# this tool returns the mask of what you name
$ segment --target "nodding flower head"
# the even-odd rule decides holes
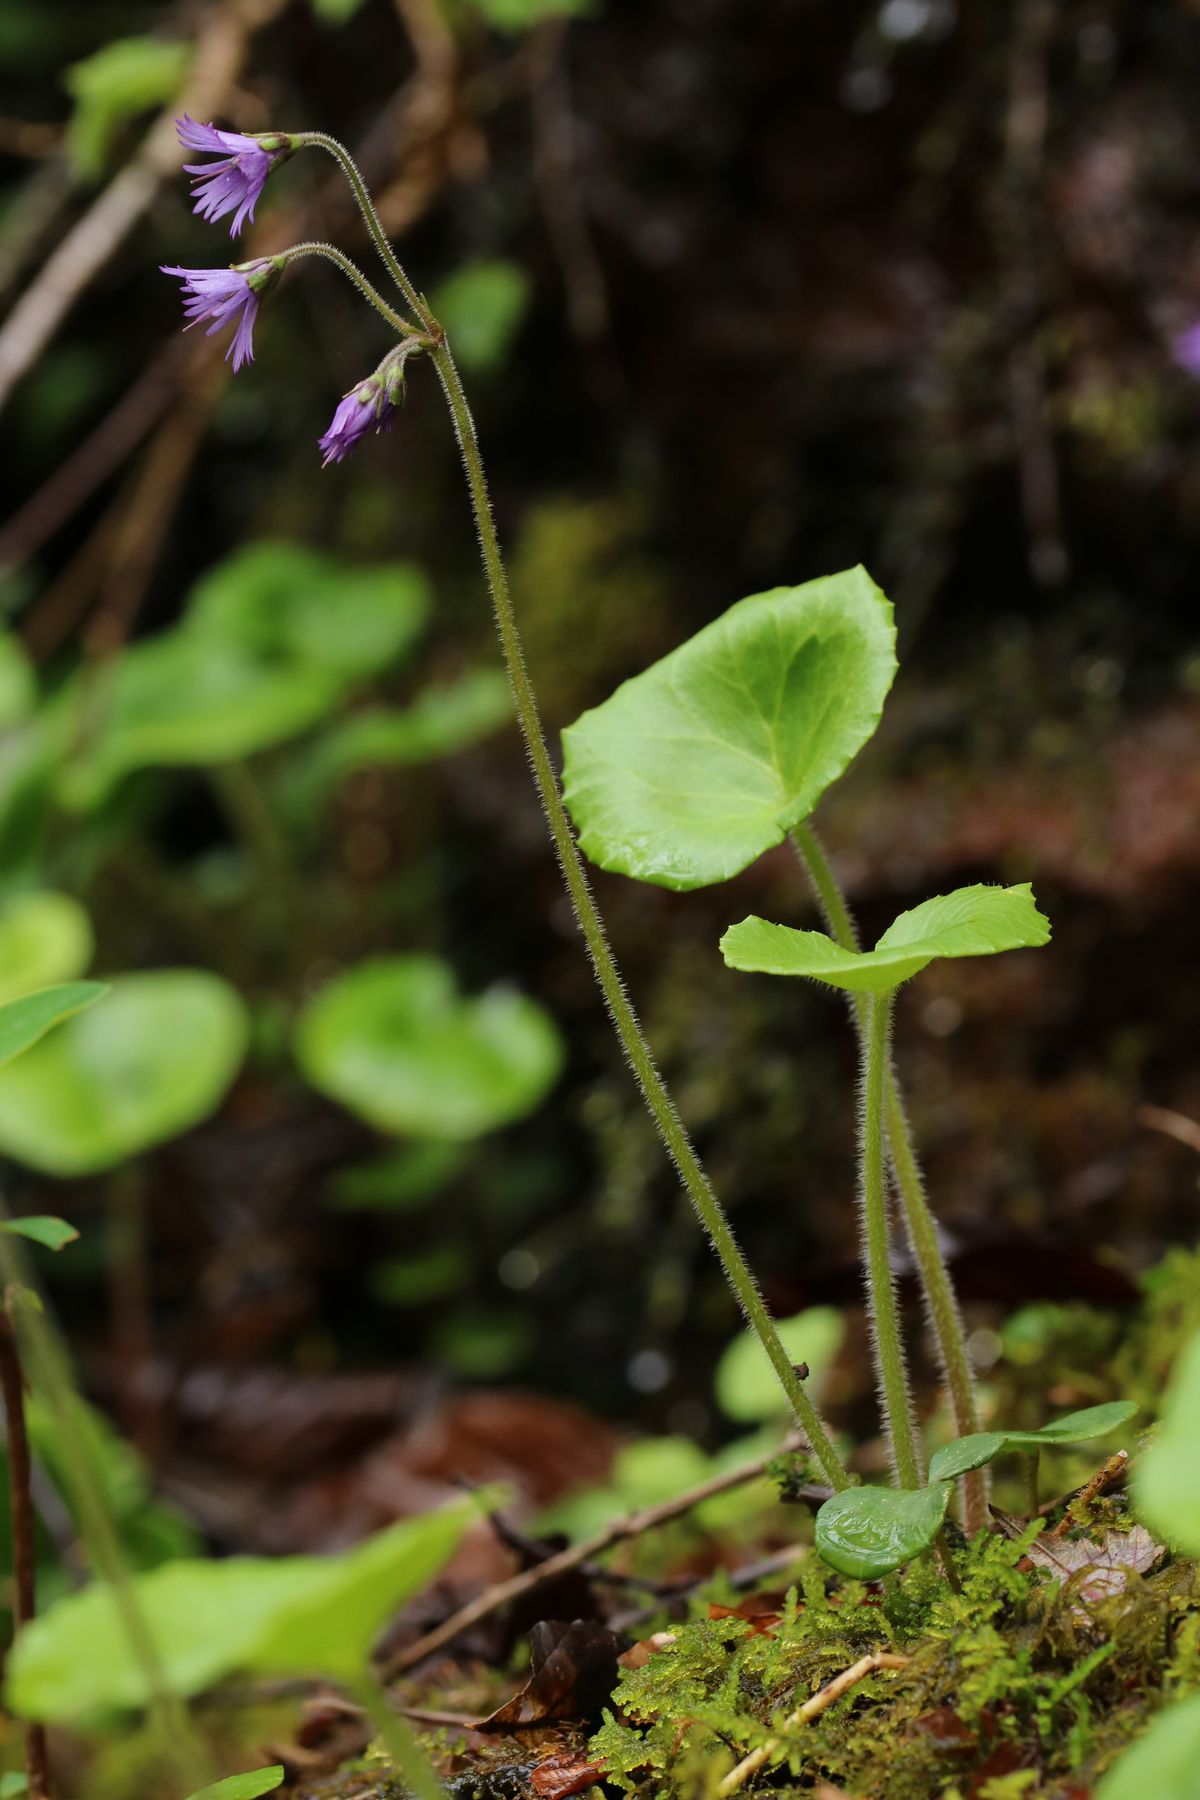
[[[206,335],[210,336],[227,325],[236,324],[236,329],[226,354],[226,360],[232,359],[235,373],[246,362],[253,360],[253,331],[260,301],[278,279],[285,262],[284,257],[272,257],[222,269],[196,269],[162,266],[162,271],[183,281],[185,312],[190,326],[211,319]]]
[[[290,142],[282,135],[254,137],[198,123],[186,115],[175,123],[183,147],[217,156],[222,160],[185,166],[186,171],[197,178],[193,184],[194,211],[211,223],[233,211],[230,236],[236,236],[248,218],[253,223],[255,207],[272,169],[291,154]]]
[[[323,457],[323,466],[343,460],[370,431],[379,432],[389,428],[398,405],[403,397],[407,358],[422,347],[419,340],[409,337],[386,356],[375,371],[343,396],[337,407],[329,428],[318,441]]]

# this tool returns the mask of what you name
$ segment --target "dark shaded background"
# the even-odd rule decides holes
[[[336,30],[298,1],[225,10],[251,21],[245,56],[215,113],[236,128],[327,128],[360,152],[407,266],[424,289],[479,255],[512,258],[529,276],[530,304],[505,363],[471,384],[533,670],[552,732],[742,595],[863,561],[897,605],[903,668],[881,733],[822,811],[821,823],[869,934],[925,895],[971,879],[1031,879],[1056,931],[1048,952],[931,970],[901,1001],[898,1044],[936,1207],[954,1238],[975,1323],[1038,1296],[1122,1303],[1134,1272],[1196,1232],[1196,1153],[1139,1117],[1143,1102],[1200,1117],[1196,926],[1200,868],[1200,383],[1171,353],[1200,312],[1200,9],[1181,0],[689,0],[603,0],[592,16],[505,37],[461,4],[449,29],[429,0],[369,0]],[[91,1229],[58,1289],[91,1385],[119,1406],[213,1528],[252,1438],[295,1402],[295,1443],[256,1451],[275,1477],[372,1440],[396,1409],[441,1403],[443,1380],[520,1384],[643,1426],[712,1434],[709,1371],[736,1320],[612,1044],[563,901],[514,730],[438,767],[350,783],[329,827],[305,841],[288,905],[249,886],[195,938],[111,856],[60,834],[47,873],[89,901],[107,968],[203,960],[234,978],[260,1006],[259,1051],[220,1118],[154,1158],[146,1271],[147,1390],[115,1395],[100,1184],[51,1197]],[[279,533],[365,557],[411,555],[435,580],[439,606],[425,670],[454,670],[493,651],[454,446],[430,371],[418,367],[397,429],[324,472],[314,445],[338,398],[383,352],[383,329],[324,266],[293,273],[260,325],[258,362],[234,382],[204,340],[177,340],[178,294],[155,265],[220,261],[226,240],[190,218],[183,179],[167,179],[73,304],[39,364],[16,384],[4,426],[5,600],[50,678],[175,619],[195,574],[249,537]],[[802,922],[809,902],[784,850],[724,887],[683,898],[600,876],[596,885],[635,999],[767,1291],[781,1309],[854,1297],[852,1042],[841,1009],[819,994],[728,974],[714,949],[724,925],[751,909]],[[299,1086],[270,1026],[343,961],[396,946],[438,948],[472,988],[510,977],[549,1005],[569,1037],[569,1072],[539,1115],[484,1146],[430,1212],[389,1219],[329,1210],[328,1180],[370,1148],[366,1133]],[[67,113],[58,73],[113,34],[208,32],[221,7],[6,2],[0,9],[5,116],[55,128]],[[11,300],[98,192],[65,174],[56,137],[6,125],[0,283]],[[368,260],[357,217],[315,155],[277,173],[242,256],[319,235]],[[131,800],[128,827],[183,879],[227,837],[203,782],[181,778]],[[372,1296],[371,1268],[450,1239],[470,1253],[459,1287],[401,1309]],[[34,512],[80,445],[90,475],[47,528]],[[123,406],[135,440],[105,462],[88,437]],[[397,1388],[319,1386],[370,1369],[400,1370]],[[108,178],[139,154],[140,126],[116,146]]]

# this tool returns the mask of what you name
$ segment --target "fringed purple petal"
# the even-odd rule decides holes
[[[187,328],[210,320],[206,334],[210,336],[231,324],[236,326],[235,334],[226,353],[226,360],[232,360],[234,372],[253,359],[253,330],[259,306],[259,296],[252,288],[245,272],[232,269],[191,269],[163,266],[162,272],[178,277],[184,283],[184,311],[189,323]]]
[[[329,427],[317,442],[323,453],[323,467],[332,462],[340,462],[355,449],[363,437],[373,430],[378,432],[390,426],[394,406],[381,392],[377,381],[371,380],[350,391],[339,403]]]
[[[202,125],[186,117],[176,122],[180,140],[189,148],[223,157],[220,162],[185,165],[186,172],[193,176],[193,200],[196,213],[211,223],[232,212],[231,236],[237,236],[247,220],[253,222],[255,206],[279,153],[266,151],[251,137]]]

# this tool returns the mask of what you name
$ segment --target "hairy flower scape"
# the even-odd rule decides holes
[[[211,223],[233,211],[230,235],[237,236],[247,219],[253,223],[255,207],[272,169],[291,153],[287,148],[269,148],[253,137],[198,123],[186,115],[175,123],[183,147],[220,156],[220,162],[185,165],[186,172],[198,178],[193,182],[194,211]]]
[[[236,329],[226,354],[236,373],[244,363],[253,360],[253,330],[261,297],[277,277],[281,266],[280,259],[264,259],[236,267],[201,270],[161,265],[162,272],[181,278],[184,288],[184,307],[191,326],[211,319],[206,335],[210,336],[228,325],[235,324]]]

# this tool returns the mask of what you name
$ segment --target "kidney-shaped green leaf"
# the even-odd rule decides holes
[[[299,1022],[296,1044],[300,1065],[313,1085],[384,1132],[430,1138],[469,1140],[532,1112],[555,1080],[562,1064],[562,1044],[553,1022],[533,1000],[506,989],[494,989],[475,999],[459,995],[451,968],[432,956],[372,958],[333,981],[313,1000]]]
[[[1179,1358],[1163,1403],[1161,1431],[1139,1459],[1134,1471],[1133,1490],[1137,1511],[1153,1530],[1194,1558],[1200,1554],[1200,1334],[1191,1339]]]
[[[855,1487],[839,1492],[821,1506],[816,1516],[815,1545],[824,1560],[839,1572],[860,1579],[872,1579],[890,1572],[930,1547],[942,1525],[951,1491],[949,1482],[939,1481],[918,1490],[901,1490],[870,1486]]]
[[[564,731],[564,795],[586,854],[599,866],[677,890],[691,889],[732,877],[804,819],[874,731],[896,669],[892,607],[860,567],[797,587],[776,590],[741,601],[682,646],[630,681]]]
[[[247,1013],[237,993],[219,977],[203,971],[174,970],[125,975],[113,983],[104,1006],[73,1017],[0,1074],[0,1151],[45,1173],[65,1177],[98,1173],[199,1123],[220,1103],[244,1056],[248,1037]],[[93,983],[74,986],[103,992]],[[38,996],[11,1004],[25,1007]]]
[[[23,1217],[0,1221],[0,1231],[27,1239],[49,1249],[57,1251],[78,1240],[80,1235],[78,1230],[63,1219],[48,1215],[28,1215]]]
[[[281,1764],[228,1777],[208,1786],[190,1796],[188,1800],[257,1800],[281,1786],[285,1776],[285,1769]]]
[[[92,957],[93,939],[89,918],[80,904],[68,895],[49,890],[16,895],[0,909],[0,1004],[31,990],[69,981],[83,973]]]
[[[1003,1450],[1007,1441],[1003,1432],[984,1432],[969,1435],[940,1447],[931,1457],[929,1471],[930,1481],[949,1481],[984,1466]]]
[[[888,992],[939,958],[959,958],[1045,944],[1051,935],[1048,922],[1037,909],[1029,883],[1007,888],[976,884],[929,900],[899,916],[869,952],[848,951],[822,932],[797,930],[752,916],[729,928],[720,941],[726,965],[740,971],[809,977],[846,992]]]
[[[477,1496],[425,1516],[400,1522],[348,1551],[328,1557],[180,1559],[133,1578],[131,1586],[171,1692],[186,1698],[233,1672],[282,1673],[295,1672],[346,1679],[362,1671],[373,1640],[389,1617],[433,1578],[455,1550],[480,1509]],[[98,1583],[51,1606],[23,1631],[9,1664],[6,1698],[12,1712],[48,1722],[75,1720],[102,1709],[143,1707],[150,1699],[141,1662],[131,1652],[108,1586]]]
[[[0,1069],[33,1047],[53,1028],[90,1007],[110,990],[105,984],[93,981],[79,981],[52,986],[23,995],[0,1006]]]
[[[186,618],[188,632],[243,649],[256,659],[304,665],[336,676],[343,685],[382,673],[407,651],[426,623],[432,605],[428,581],[413,563],[355,564],[336,559],[304,545],[284,540],[261,540],[242,547],[203,576],[193,589]]]

